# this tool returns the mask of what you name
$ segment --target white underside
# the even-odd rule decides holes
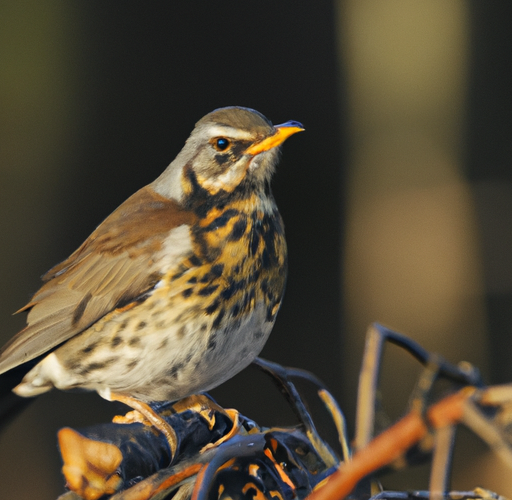
[[[137,351],[138,364],[135,368],[127,369],[125,360],[134,360],[134,349],[126,346],[115,351],[119,356],[119,362],[106,371],[99,370],[84,374],[80,374],[66,369],[59,359],[62,350],[67,350],[62,355],[68,355],[72,344],[68,343],[46,357],[30,371],[15,391],[19,396],[34,396],[55,387],[63,390],[77,388],[95,390],[106,399],[110,399],[110,392],[124,394],[148,401],[176,400],[198,392],[210,390],[233,376],[251,363],[260,352],[269,336],[273,323],[266,321],[266,307],[260,303],[251,315],[240,321],[238,325],[229,329],[218,330],[215,335],[215,347],[212,351],[207,348],[208,339],[197,331],[206,320],[203,316],[200,321],[187,323],[187,334],[179,339],[177,327],[171,324],[167,330],[144,335],[144,347],[142,351]],[[89,358],[87,362],[101,363],[111,356],[113,351],[107,350]],[[172,366],[183,365],[173,378],[167,376]],[[167,346],[159,351],[164,336],[168,338]],[[83,345],[77,342],[76,347]]]

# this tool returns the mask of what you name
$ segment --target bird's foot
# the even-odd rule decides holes
[[[139,413],[142,417],[141,421],[140,419],[135,421],[143,423],[146,425],[154,427],[164,435],[170,447],[171,457],[174,457],[177,449],[177,437],[173,428],[147,404],[131,397],[112,393],[110,393],[110,401],[118,401],[129,406],[136,411],[130,412],[124,417],[120,416],[121,420],[129,415],[128,419],[132,418],[131,414]],[[123,423],[134,423],[132,422],[120,422]]]
[[[128,424],[139,423],[143,424],[147,426],[151,426],[152,424],[139,410],[133,410],[128,412],[124,415],[117,415],[113,417],[112,422],[118,424]]]

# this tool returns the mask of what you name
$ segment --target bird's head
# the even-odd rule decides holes
[[[250,185],[257,188],[264,186],[271,177],[278,159],[279,147],[288,137],[304,129],[300,123],[291,121],[275,126],[263,115],[252,109],[240,107],[227,107],[215,110],[199,120],[182,150],[166,170],[153,184],[153,188],[162,195],[181,202],[199,188],[210,195],[215,195],[221,192],[232,193],[244,180],[248,180]]]

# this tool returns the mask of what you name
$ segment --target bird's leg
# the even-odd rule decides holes
[[[170,445],[171,457],[174,457],[177,449],[177,437],[173,428],[147,404],[132,397],[122,395],[114,393],[110,393],[110,401],[118,401],[130,407],[143,416],[142,421],[133,415],[133,412],[129,412],[128,422],[123,423],[137,422],[141,422],[147,425],[152,425],[164,435]]]
[[[141,413],[137,410],[133,410],[128,412],[124,415],[117,415],[113,417],[112,422],[118,424],[128,424],[139,423],[143,424],[147,426],[152,426],[151,422]]]

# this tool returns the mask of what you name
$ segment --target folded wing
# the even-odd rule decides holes
[[[190,225],[194,219],[193,214],[180,208],[177,203],[161,196],[147,186],[133,195],[112,213],[69,258],[56,266],[43,276],[45,283],[26,306],[19,311],[28,311],[27,326],[11,339],[0,351],[0,374],[48,351],[89,327],[110,311],[134,301],[140,300],[153,289],[165,271],[155,259],[166,236],[175,228],[184,224]]]

